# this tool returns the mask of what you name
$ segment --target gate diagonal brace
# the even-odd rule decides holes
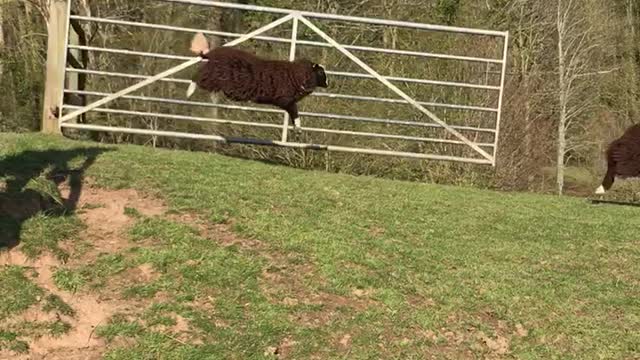
[[[381,82],[420,111],[428,116],[433,120],[481,155],[488,160],[493,162],[493,156],[485,151],[476,144],[447,124],[434,114],[425,108],[412,98],[390,82],[377,72],[370,67],[356,56],[342,46],[324,32],[303,16],[298,13],[292,13],[292,15],[305,24],[309,28],[323,38],[327,42]]]
[[[78,116],[119,98],[178,72],[203,60],[199,57],[194,57],[194,58],[147,79],[94,102],[86,106],[76,110],[59,118],[59,124]],[[239,38],[224,44],[223,46],[234,46],[250,39],[255,36],[272,29],[295,18],[293,14],[289,14],[277,20],[246,34]]]

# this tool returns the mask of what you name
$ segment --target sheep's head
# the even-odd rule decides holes
[[[314,64],[313,66],[313,70],[315,77],[316,86],[326,88],[328,87],[328,80],[323,66],[319,64]]]

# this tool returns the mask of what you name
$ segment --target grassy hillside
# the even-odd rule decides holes
[[[0,239],[11,244],[10,260],[0,261],[0,291],[6,298],[0,306],[0,354],[63,350],[65,337],[90,335],[90,344],[73,350],[111,359],[292,358],[402,359],[491,357],[496,358],[632,358],[640,356],[640,293],[639,208],[590,205],[581,199],[496,192],[305,171],[208,154],[161,150],[132,146],[108,147],[38,135],[1,134],[0,149]],[[33,320],[33,311],[50,315]]]

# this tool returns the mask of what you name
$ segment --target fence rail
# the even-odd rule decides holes
[[[341,94],[318,91],[309,95],[315,97],[324,97],[375,102],[403,104],[410,104],[405,100],[368,96],[364,96],[345,94]],[[111,77],[118,77],[134,79],[147,79],[152,76],[143,75],[85,69],[79,69],[70,67],[66,69],[69,72],[74,72],[92,75]],[[418,101],[421,105],[431,107],[486,112],[498,112],[498,108],[491,108],[479,106],[466,105],[442,103]],[[185,84],[189,84],[191,80],[167,77],[158,81],[171,82]],[[495,129],[485,129],[479,131],[486,131],[495,132]],[[214,103],[210,106],[216,106]]]
[[[142,116],[180,120],[188,120],[224,124],[232,124],[281,129],[282,125],[267,123],[252,122],[213,118],[161,113],[109,108],[99,108],[94,110],[97,112],[130,115]],[[303,131],[333,134],[353,135],[382,138],[423,142],[464,145],[465,143],[460,141],[445,139],[409,136],[393,134],[377,133],[320,128],[302,127],[299,129]],[[360,121],[372,121],[379,120],[387,124],[391,120],[355,117],[350,120],[363,119],[368,119]],[[473,143],[482,147],[493,147],[494,143]],[[72,109],[80,109],[83,107],[72,105],[65,105],[65,108]],[[310,113],[306,114],[310,116],[324,117],[326,114]],[[415,126],[419,126],[423,124],[412,122],[404,122]],[[128,96],[125,98],[134,99],[147,98],[143,97]],[[238,109],[245,110],[244,107],[233,106],[233,108]],[[267,112],[271,112],[270,109],[263,109]],[[288,126],[289,130],[294,127]],[[341,116],[340,119],[345,119]]]
[[[159,1],[197,5],[202,5],[222,8],[261,12],[286,15],[294,12],[304,17],[309,18],[350,22],[401,27],[425,30],[488,36],[501,37],[506,36],[509,32],[448,26],[435,25],[404,21],[400,21],[372,18],[313,12],[270,7],[205,0],[161,0]]]
[[[70,19],[82,21],[103,23],[153,29],[194,33],[202,32],[203,34],[216,36],[237,38],[242,36],[243,34],[229,32],[199,29],[150,23],[126,21],[127,20],[109,19],[86,16],[72,15]],[[391,49],[343,44],[340,44],[347,49],[360,51],[412,56],[419,57],[473,62],[501,64],[503,59],[496,59],[434,53],[405,50]],[[282,38],[267,36],[257,36],[253,39],[265,41],[291,44],[293,39]],[[331,45],[321,42],[305,40],[296,40],[295,43],[299,45],[331,48]]]
[[[122,49],[101,47],[74,45],[69,45],[69,49],[82,50],[111,53],[125,55],[131,55],[143,57],[148,57],[162,59],[189,61],[193,57],[178,55]],[[388,76],[384,76],[385,79],[396,82],[414,83],[419,84],[446,86],[462,88],[479,89],[500,91],[500,86],[486,85],[466,83],[441,81],[412,78]],[[375,79],[375,77],[369,74],[337,71],[328,70],[326,74],[352,78],[358,78]]]
[[[406,152],[391,152],[384,150],[320,144],[314,144],[268,140],[224,137],[215,135],[187,133],[183,132],[166,131],[120,127],[80,124],[68,123],[64,123],[60,126],[64,128],[91,130],[99,131],[170,137],[220,141],[226,143],[233,143],[263,145],[319,150],[389,156],[397,156],[410,158],[470,163],[486,165],[491,165],[490,161],[483,159],[472,159],[464,157],[447,156],[432,154],[426,154]]]

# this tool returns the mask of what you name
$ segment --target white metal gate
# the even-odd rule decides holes
[[[153,29],[195,34],[199,32],[233,39],[222,46],[235,46],[250,39],[270,42],[290,44],[290,60],[295,59],[298,46],[321,47],[332,47],[363,69],[365,74],[327,69],[330,78],[375,79],[386,86],[396,97],[370,96],[316,91],[311,97],[391,104],[404,104],[412,107],[430,122],[411,120],[329,113],[306,112],[301,108],[302,131],[414,142],[460,146],[473,150],[462,156],[416,150],[412,151],[350,146],[346,144],[301,142],[291,141],[287,115],[278,109],[267,107],[257,107],[246,104],[207,104],[179,99],[129,95],[146,86],[159,81],[166,81],[185,84],[185,89],[190,80],[175,78],[171,76],[202,61],[199,57],[73,44],[69,44],[69,24],[65,36],[65,54],[70,50],[94,51],[118,54],[185,61],[153,76],[81,68],[65,65],[65,75],[76,74],[123,77],[142,81],[114,93],[65,88],[63,92],[69,94],[96,96],[102,98],[85,106],[66,104],[61,99],[58,123],[61,128],[67,128],[211,140],[223,142],[258,144],[335,151],[396,156],[495,165],[500,126],[508,46],[508,32],[464,28],[301,11],[204,0],[157,0],[160,1],[282,15],[277,20],[244,34],[87,16],[68,15],[69,21],[93,22],[137,28]],[[481,36],[501,40],[500,56],[495,58],[396,49],[338,43],[313,21],[326,20],[459,34],[463,36]],[[353,52],[368,52],[411,56],[422,61],[430,59],[486,64],[488,73],[489,66],[499,67],[499,84],[458,82],[382,75],[358,57]],[[225,137],[220,135],[76,123],[70,120],[91,111],[136,116],[150,116],[159,118],[201,121],[250,127],[254,126],[281,129],[278,139],[262,139],[239,137]],[[285,118],[281,124],[213,118],[206,118],[183,115],[137,111],[102,107],[118,98],[170,104],[208,106],[262,113],[275,112],[283,113]],[[496,94],[494,105],[457,104],[440,101],[418,101],[398,87],[398,83],[424,84],[455,89],[470,89]],[[365,131],[304,125],[305,119],[312,117],[347,121],[356,124],[381,124],[391,131],[399,127],[445,129],[447,136],[429,137],[400,134],[387,131]],[[478,112],[494,114],[493,126],[469,125],[453,125],[427,108]],[[291,38],[267,36],[263,34],[279,26],[291,26]],[[304,25],[323,41],[299,40],[299,28]],[[477,141],[478,134],[491,136],[491,141]],[[298,104],[303,107],[306,100]]]

